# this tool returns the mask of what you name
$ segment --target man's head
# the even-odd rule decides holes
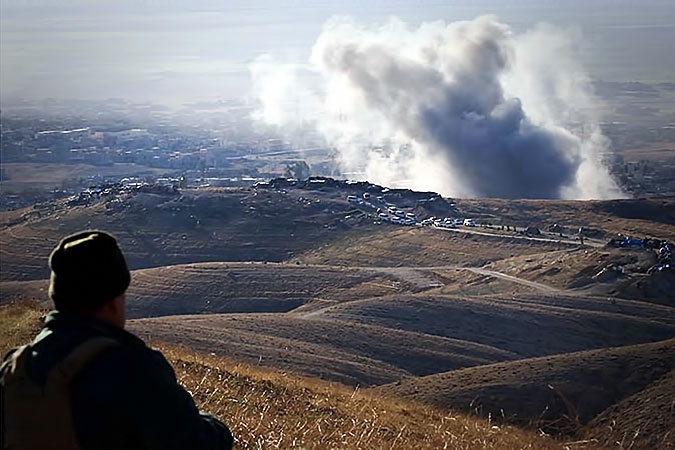
[[[130,274],[123,255],[113,237],[103,231],[91,230],[71,235],[63,239],[52,252],[49,258],[49,265],[51,272],[49,294],[57,310],[71,311],[99,316],[122,327],[124,326],[124,294],[130,283]]]

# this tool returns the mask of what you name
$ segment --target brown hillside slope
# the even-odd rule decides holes
[[[663,450],[670,450],[675,449],[675,370],[671,370],[668,374],[639,392],[624,399],[606,410],[591,421],[585,434],[587,439],[593,439],[604,447],[611,448],[627,448]]]
[[[0,218],[6,226],[0,230],[0,281],[21,281],[48,278],[46,259],[56,242],[65,235],[87,228],[105,229],[117,236],[131,269],[155,267],[175,264],[212,261],[282,261],[300,252],[339,238],[350,232],[351,228],[330,229],[325,226],[352,210],[346,200],[328,200],[308,208],[279,192],[267,191],[259,193],[248,189],[217,190],[187,190],[180,194],[137,193],[116,198],[112,201],[98,200],[87,206],[68,207],[63,201],[41,205],[39,209],[29,211],[30,219],[13,224],[7,221],[17,213],[0,213]],[[375,226],[365,224],[365,231]]]
[[[128,295],[129,317],[198,314],[207,316],[143,322],[149,335],[162,335],[166,341],[200,344],[198,348],[227,355],[238,355],[253,363],[264,357],[264,364],[354,384],[373,384],[391,382],[408,375],[422,375],[507,360],[662,340],[675,336],[675,326],[671,308],[639,302],[622,301],[610,302],[565,295],[541,295],[471,298],[422,293],[413,295],[403,292],[395,296],[383,294],[407,289],[405,282],[390,277],[410,276],[407,269],[357,269],[270,264],[204,263],[134,271],[134,284]],[[0,284],[1,297],[29,297],[27,285],[46,302],[46,282],[8,282]],[[214,316],[214,312],[243,312],[248,311],[278,314]],[[318,368],[316,355],[330,354]],[[410,349],[410,354],[402,359],[400,349]],[[490,348],[492,353],[486,355],[482,348]]]
[[[370,385],[387,383],[412,375],[419,375],[515,359],[514,353],[483,345],[436,336],[348,322],[284,314],[235,314],[224,315],[176,316],[134,320],[129,323],[130,329],[142,336],[166,342],[178,343],[205,352],[209,352],[253,363],[353,385]]]
[[[195,263],[134,271],[128,308],[129,318],[139,318],[183,314],[258,312],[287,312],[312,302],[321,304],[361,298],[377,297],[397,292],[409,292],[409,286],[393,277],[365,269],[338,267],[309,267],[271,263],[267,264],[255,263]]]
[[[132,271],[132,282],[129,292],[128,316],[134,318],[184,314],[251,312],[287,312],[303,306],[299,311],[308,312],[333,303],[434,289],[438,284],[435,277],[423,268],[356,268],[340,266],[321,266],[275,263],[210,262],[178,265]],[[44,302],[49,307],[47,299],[48,280],[8,281],[0,283],[0,304],[19,298],[29,298]]]
[[[302,263],[363,266],[415,266],[454,265],[481,266],[489,262],[518,255],[525,255],[570,248],[571,244],[538,241],[508,237],[476,235],[425,227],[403,227],[384,224],[374,232],[343,240],[336,240],[323,246],[308,250],[290,261],[298,261]]]
[[[606,302],[566,296],[496,297],[467,298],[424,293],[426,294],[390,296],[344,303],[328,306],[318,313],[323,319],[350,321],[440,336],[478,343],[515,353],[524,358],[657,341],[675,337],[675,318],[672,313],[672,308],[640,302]]]
[[[418,378],[411,378],[377,388],[377,392],[390,394],[442,408],[477,412],[494,417],[504,417],[508,422],[525,424],[534,423],[538,425],[555,424],[556,428],[588,422],[610,406],[640,391],[675,368],[675,339],[661,342],[581,352],[488,365]]]
[[[48,297],[49,280],[35,280],[33,281],[14,281],[0,282],[0,305],[20,300],[28,300],[32,301],[46,309],[50,308],[53,306]]]

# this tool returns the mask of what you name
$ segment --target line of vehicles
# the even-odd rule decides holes
[[[409,212],[398,208],[394,205],[387,203],[381,196],[375,197],[374,201],[381,204],[381,207],[377,207],[371,202],[372,196],[368,193],[364,193],[362,198],[355,195],[348,195],[347,200],[352,203],[369,207],[375,209],[378,215],[378,221],[401,225],[410,226],[416,225],[421,226],[432,226],[440,228],[455,228],[459,226],[472,227],[476,226],[475,220],[468,218],[464,219],[454,218],[443,218],[431,217],[420,221],[415,213]]]
[[[472,227],[476,226],[475,220],[468,218],[464,219],[458,218],[437,218],[434,217],[423,220],[420,225],[427,226],[433,226],[441,228],[455,228],[459,226]]]

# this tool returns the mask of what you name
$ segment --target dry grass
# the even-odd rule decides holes
[[[12,348],[30,342],[41,326],[42,319],[47,311],[37,308],[33,302],[16,302],[4,305],[0,305],[0,357],[5,355]]]
[[[199,354],[173,346],[159,345],[161,349],[176,369],[179,380],[194,396],[199,406],[213,413],[227,422],[236,438],[238,449],[384,449],[403,448],[426,449],[583,449],[595,448],[588,442],[562,443],[538,434],[455,413],[443,413],[427,407],[391,398],[377,396],[341,385],[314,379],[304,379],[290,374],[237,363],[213,356]]]
[[[179,380],[193,395],[199,407],[213,413],[227,423],[233,431],[238,449],[367,449],[371,450],[401,448],[428,449],[498,449],[502,450],[523,449],[598,449],[589,442],[563,443],[542,435],[454,413],[445,413],[415,404],[378,396],[341,385],[320,380],[302,378],[291,374],[239,363],[210,355],[198,354],[188,349],[158,343],[159,349],[165,354],[175,369]],[[44,311],[36,309],[29,303],[13,303],[0,307],[0,349],[4,350],[29,341],[37,330]]]
[[[406,292],[407,285],[398,282],[392,289],[394,277],[390,276],[385,277],[371,271],[341,267],[311,267],[272,263],[197,263],[134,271],[128,312],[130,317],[147,317],[177,314],[223,313],[238,312],[288,312],[314,300],[341,301],[381,296],[394,293]]]
[[[672,351],[675,339],[638,345],[587,351],[507,362],[464,369],[417,378],[409,378],[396,383],[375,388],[377,392],[409,399],[448,410],[481,412],[485,416],[491,414],[515,425],[527,425],[533,423],[550,432],[575,434],[587,423],[608,408],[643,389],[675,369],[675,355]],[[649,411],[647,401],[616,420],[630,422],[629,417],[637,417],[636,410]],[[660,415],[646,413],[643,422],[655,421]],[[662,433],[662,429],[651,427],[654,434]]]
[[[334,241],[324,246],[312,249],[289,261],[302,263],[353,266],[378,266],[389,267],[412,266],[441,266],[448,265],[481,266],[489,262],[520,255],[534,254],[546,251],[552,251],[568,248],[569,244],[558,244],[554,242],[546,242],[530,241],[511,237],[485,236],[451,232],[439,229],[412,227],[403,227],[385,224],[367,234]]]
[[[675,390],[675,369],[665,376],[638,393],[623,400],[605,411],[594,419],[585,434],[587,438],[595,439],[608,448],[671,450],[675,449],[675,403],[673,397]]]

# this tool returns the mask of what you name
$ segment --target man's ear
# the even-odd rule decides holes
[[[123,328],[125,321],[125,294],[121,294],[121,295],[106,303],[103,308],[105,316],[111,321],[117,325]]]
[[[122,312],[123,312],[124,304],[124,294],[121,295],[113,299],[114,300],[110,302],[106,305],[109,307],[111,313],[118,315]]]
[[[117,297],[113,303],[115,308],[115,313],[123,317],[125,316],[125,303],[126,298],[125,294],[121,294],[121,295]]]

